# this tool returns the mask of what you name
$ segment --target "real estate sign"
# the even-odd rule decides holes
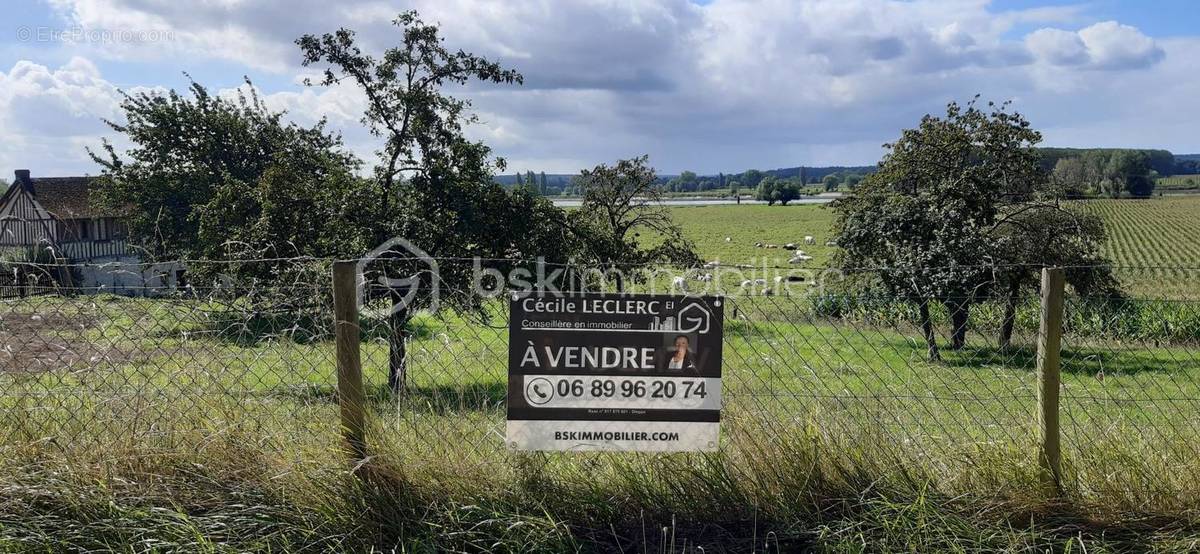
[[[531,294],[512,297],[510,325],[507,440],[510,447],[518,450],[623,451],[715,451],[718,446],[722,390],[721,386],[723,299],[716,297],[646,295],[584,294],[555,296]]]

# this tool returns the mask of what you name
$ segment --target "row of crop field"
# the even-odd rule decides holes
[[[1200,175],[1174,175],[1167,177],[1161,177],[1156,180],[1156,189],[1168,191],[1177,190],[1196,190],[1200,189]]]
[[[1080,201],[1077,205],[1084,211],[1098,215],[1105,221],[1108,236],[1105,251],[1115,264],[1127,266],[1168,266],[1194,268],[1200,265],[1200,198],[1188,196],[1137,200],[1096,200]]]
[[[1077,206],[1084,211],[1098,215],[1105,221],[1108,238],[1104,247],[1105,253],[1115,265],[1124,267],[1118,272],[1130,293],[1163,298],[1178,297],[1193,298],[1200,294],[1200,281],[1197,269],[1200,265],[1200,199],[1189,195],[1138,200],[1090,200],[1077,202]]]

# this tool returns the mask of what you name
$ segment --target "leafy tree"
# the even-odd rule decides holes
[[[1105,170],[1106,178],[1111,182],[1110,195],[1115,198],[1123,191],[1128,192],[1131,196],[1140,197],[1150,196],[1153,192],[1154,184],[1150,174],[1149,158],[1144,152],[1133,150],[1116,150],[1110,155]]]
[[[667,184],[668,190],[675,192],[685,192],[698,190],[699,186],[698,176],[695,172],[685,170],[678,176],[670,180]]]
[[[549,195],[550,192],[547,183],[547,179],[544,171],[539,173],[539,187],[541,195]]]
[[[106,139],[100,152],[88,152],[102,168],[97,202],[128,213],[129,237],[152,259],[180,259],[283,258],[296,256],[337,257],[354,255],[370,244],[355,223],[356,210],[366,208],[360,180],[353,176],[360,162],[344,149],[340,137],[326,130],[323,121],[310,128],[283,121],[283,113],[270,111],[254,93],[253,85],[247,80],[250,92],[231,99],[213,96],[202,84],[191,82],[188,96],[172,90],[164,94],[146,92],[124,96],[121,105],[125,123],[105,122],[132,145],[122,158]],[[271,278],[292,263],[280,261],[221,269],[238,273],[242,279]],[[198,264],[191,270],[194,283],[213,276],[215,265]]]
[[[847,188],[852,190],[861,182],[862,178],[860,175],[854,174],[850,174],[845,177],[844,181],[843,181]]]
[[[837,190],[837,189],[841,183],[841,179],[835,174],[826,175],[822,180],[823,185],[826,192],[831,192]]]
[[[738,180],[739,180],[742,185],[748,188],[756,188],[758,186],[765,176],[761,171],[755,169],[751,169],[742,173]]]
[[[526,186],[532,191],[538,194],[544,194],[535,175],[531,170],[526,172],[525,180]]]
[[[791,180],[783,181],[772,175],[768,175],[762,179],[757,189],[756,200],[765,201],[770,205],[777,203],[784,205],[800,196],[800,186],[795,182]]]
[[[1087,192],[1095,194],[1102,194],[1106,193],[1105,174],[1105,170],[1108,163],[1109,153],[1098,149],[1085,151],[1080,157],[1082,165],[1082,176],[1086,184],[1085,189]]]
[[[603,164],[581,171],[577,183],[583,197],[580,208],[567,214],[562,223],[582,245],[580,260],[586,267],[602,267],[614,270],[616,288],[620,291],[626,290],[625,276],[638,277],[633,270],[650,263],[667,263],[688,267],[700,263],[694,244],[685,237],[662,202],[663,193],[653,168],[649,166],[647,155],[631,159],[621,160],[611,166]],[[654,241],[641,235],[653,235]]]
[[[304,35],[296,41],[303,55],[303,65],[324,67],[320,85],[350,84],[363,93],[367,105],[361,122],[384,143],[378,153],[382,161],[375,169],[370,207],[363,215],[376,245],[399,235],[420,246],[437,259],[513,259],[526,252],[544,254],[550,261],[568,259],[571,238],[549,223],[564,217],[559,209],[521,188],[508,193],[493,180],[493,172],[504,169],[503,159],[493,159],[490,147],[465,137],[463,127],[477,121],[469,101],[446,94],[443,89],[463,86],[473,81],[500,84],[522,83],[519,72],[470,53],[446,49],[437,26],[424,23],[414,11],[401,13],[393,22],[400,31],[400,45],[385,49],[379,57],[360,50],[353,31],[344,28],[320,36]],[[419,272],[424,269],[417,260],[392,260],[400,273],[408,276],[416,294],[411,302],[401,302],[406,291],[393,291],[394,310],[391,319],[389,384],[397,391],[404,383],[405,346],[411,314],[431,301],[431,283]],[[486,317],[481,298],[473,293],[473,269],[462,263],[442,263],[438,277],[442,290],[456,293],[441,296],[444,306]],[[518,259],[496,268],[503,272],[521,263]]]
[[[885,146],[889,149],[876,172],[869,175],[847,196],[835,202],[837,241],[840,247],[839,264],[849,272],[861,274],[864,270],[875,276],[871,284],[882,287],[894,297],[911,301],[917,306],[930,360],[941,359],[929,311],[932,302],[943,302],[951,312],[952,347],[961,348],[965,342],[969,309],[981,287],[989,282],[988,270],[979,264],[996,256],[990,233],[998,223],[1003,205],[1028,200],[1044,178],[1034,146],[1041,138],[1021,115],[990,103],[986,112],[973,100],[964,106],[950,102],[944,117],[924,116],[917,128],[904,130],[899,140]]]
[[[770,205],[774,205],[778,200],[777,190],[780,185],[775,176],[767,176],[760,181],[756,193],[756,199],[760,201],[765,201]]]
[[[1071,198],[1083,196],[1084,191],[1088,189],[1093,179],[1083,158],[1060,158],[1051,173],[1051,181],[1065,197]]]

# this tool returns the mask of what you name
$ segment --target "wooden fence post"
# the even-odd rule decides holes
[[[1041,282],[1041,307],[1037,354],[1038,394],[1038,419],[1040,434],[1039,461],[1049,484],[1061,492],[1062,479],[1059,406],[1061,377],[1060,372],[1060,354],[1064,305],[1064,270],[1060,268],[1043,268]]]
[[[344,437],[355,464],[366,458],[365,425],[365,392],[363,383],[360,348],[361,341],[357,294],[357,262],[338,261],[333,264],[333,286],[337,371],[337,395]]]

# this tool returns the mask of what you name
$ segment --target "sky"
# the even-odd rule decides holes
[[[952,100],[1010,101],[1044,136],[1044,146],[1165,148],[1177,153],[1200,153],[1200,3],[1195,0],[1052,2],[1033,0],[414,0],[410,1],[248,0],[50,0],[6,3],[0,37],[0,175],[11,180],[12,169],[29,168],[35,176],[94,174],[100,169],[86,154],[106,137],[126,147],[103,121],[121,121],[120,94],[186,88],[189,78],[224,94],[234,94],[247,76],[270,107],[307,126],[324,117],[358,155],[371,162],[380,143],[359,124],[364,100],[352,86],[306,87],[295,37],[354,28],[366,50],[378,53],[400,41],[391,20],[402,10],[416,9],[426,21],[440,23],[447,45],[491,58],[524,73],[524,86],[469,86],[452,92],[471,101],[481,121],[467,131],[508,161],[509,171],[570,172],[646,153],[661,173],[691,170],[703,174],[806,165],[871,165],[879,159],[884,144]]]

